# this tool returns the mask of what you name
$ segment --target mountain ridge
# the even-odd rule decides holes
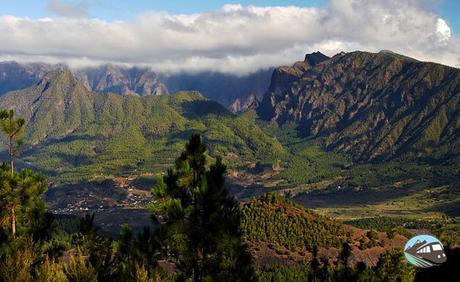
[[[438,64],[421,62],[397,54],[385,52],[373,53],[356,51],[349,53],[341,53],[312,66],[305,62],[298,62],[291,67],[281,67],[275,70],[269,90],[264,97],[258,110],[259,115],[262,119],[274,121],[281,125],[291,121],[297,124],[300,135],[309,138],[322,138],[324,147],[328,149],[351,154],[355,160],[363,161],[394,158],[403,155],[410,157],[421,157],[429,155],[433,152],[434,158],[444,158],[450,155],[448,147],[453,146],[456,153],[460,152],[459,140],[460,116],[458,109],[460,93],[460,70]]]
[[[248,103],[254,96],[261,99],[269,84],[272,68],[258,71],[254,73],[242,76],[214,72],[182,73],[170,74],[152,71],[149,67],[126,67],[108,64],[97,67],[80,68],[71,70],[76,77],[81,80],[87,89],[99,93],[115,93],[123,95],[136,95],[140,96],[161,95],[183,91],[199,91],[206,97],[219,102],[230,109],[237,100],[244,104]],[[45,74],[49,71],[66,68],[71,69],[64,65],[54,65],[38,63],[20,63],[12,62],[0,62],[0,97],[8,92],[24,89],[38,83]]]
[[[0,108],[15,109],[17,115],[25,118],[27,126],[25,133],[26,144],[24,160],[44,170],[68,170],[72,173],[81,172],[80,177],[94,177],[100,166],[105,167],[101,174],[116,173],[134,173],[140,170],[149,172],[151,165],[159,168],[171,163],[170,156],[178,152],[191,133],[201,133],[210,145],[210,156],[224,156],[230,163],[242,163],[272,157],[285,152],[280,143],[263,131],[250,119],[236,116],[217,102],[207,99],[197,92],[180,92],[173,95],[149,96],[139,97],[131,95],[125,96],[114,94],[101,95],[90,91],[67,69],[48,72],[37,85],[21,90],[12,92],[0,97]]]

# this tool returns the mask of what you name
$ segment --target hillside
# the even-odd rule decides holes
[[[358,161],[386,160],[395,158],[406,159],[424,159],[428,161],[452,162],[459,159],[460,151],[460,70],[438,64],[422,62],[386,51],[377,53],[355,52],[338,54],[331,58],[318,53],[307,55],[305,61],[297,63],[291,67],[280,67],[274,71],[270,88],[264,97],[258,110],[259,116],[265,120],[273,121],[280,125],[295,123],[300,136],[311,138],[320,138],[324,148],[348,154]]]
[[[388,96],[368,95],[372,101],[361,107],[367,108],[355,116],[350,126],[344,116],[336,125],[332,122],[336,115],[322,107],[334,107],[333,99],[341,100],[343,95],[353,97],[355,92],[348,90],[347,94],[328,97],[327,86],[321,95],[311,91],[299,92],[298,100],[309,99],[319,107],[298,118],[294,108],[300,105],[292,100],[282,85],[300,85],[312,79],[315,72],[321,77],[331,63],[352,56],[350,63],[358,69],[361,56],[370,62],[377,57],[382,60],[377,65],[393,60],[407,64],[426,65],[401,56],[387,53],[373,54],[360,52],[340,55],[330,58],[319,53],[310,54],[292,67],[280,67],[274,73],[269,91],[258,110],[250,109],[239,115],[232,114],[226,108],[196,92],[180,92],[174,95],[144,96],[108,93],[102,94],[89,91],[82,80],[65,68],[46,73],[39,82],[26,89],[10,92],[0,98],[0,108],[12,108],[27,119],[26,144],[18,162],[19,167],[30,167],[42,171],[49,177],[52,187],[65,185],[64,189],[47,194],[55,200],[53,206],[62,208],[70,204],[80,208],[118,205],[145,208],[145,193],[153,184],[155,178],[174,162],[174,156],[180,153],[188,136],[195,132],[201,133],[209,146],[210,157],[222,156],[229,169],[227,184],[231,193],[239,199],[246,199],[271,191],[277,191],[291,197],[306,207],[317,209],[330,216],[349,219],[357,216],[402,215],[402,211],[413,216],[430,217],[441,217],[443,213],[453,216],[458,215],[458,155],[455,151],[458,131],[451,134],[447,130],[435,148],[443,158],[437,164],[422,156],[436,157],[435,150],[430,156],[426,151],[415,160],[411,147],[396,147],[403,151],[399,160],[389,153],[371,158],[372,162],[365,158],[367,151],[377,152],[377,147],[368,148],[370,142],[376,142],[377,134],[384,134],[382,127],[376,127],[374,132],[370,126],[375,104],[381,103],[380,108],[385,109]],[[267,109],[267,97],[291,99],[292,103],[276,102],[271,109],[279,112],[270,118]],[[349,131],[359,125],[365,137],[358,144],[340,136],[361,131]],[[305,130],[307,124],[323,126],[316,135],[306,135]],[[365,72],[362,81],[374,81],[370,71]],[[256,107],[257,98],[253,96],[249,109]],[[398,121],[390,120],[387,125],[397,128]],[[441,155],[447,145],[451,145],[451,152]],[[448,135],[453,141],[448,144],[443,141]],[[402,136],[418,136],[407,131]],[[335,130],[327,131],[323,122]],[[411,115],[424,115],[414,110]],[[439,65],[433,65],[442,69],[450,69]],[[344,77],[350,76],[351,71],[347,71]],[[377,162],[384,158],[389,162]],[[288,106],[293,108],[285,113]],[[334,73],[338,70],[327,70]]]
[[[137,97],[112,94],[100,95],[88,91],[81,81],[66,70],[48,72],[38,84],[26,89],[8,93],[0,98],[0,108],[13,108],[26,119],[27,127],[25,138],[28,143],[23,154],[23,161],[28,165],[57,176],[59,180],[72,182],[114,175],[126,175],[159,172],[172,163],[173,157],[181,150],[186,138],[193,132],[200,132],[210,146],[210,156],[221,155],[231,166],[261,159],[271,159],[283,154],[283,148],[274,138],[266,134],[248,118],[235,116],[217,103],[206,99],[197,92],[183,92],[173,95]]]
[[[243,237],[249,245],[252,255],[255,259],[257,265],[266,266],[271,264],[278,265],[301,265],[310,262],[317,251],[317,259],[325,259],[332,264],[337,264],[342,252],[343,245],[346,241],[352,250],[348,260],[348,264],[355,265],[359,262],[363,262],[369,266],[374,266],[385,249],[402,248],[405,242],[405,237],[395,233],[391,234],[360,229],[346,225],[301,207],[281,196],[274,194],[268,194],[261,197],[252,199],[241,205],[241,225]]]

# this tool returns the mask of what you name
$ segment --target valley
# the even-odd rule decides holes
[[[429,70],[432,65],[387,52],[375,53],[355,52],[330,58],[320,53],[307,54],[304,61],[274,70],[271,83],[260,104],[257,100],[249,107],[234,112],[196,91],[181,91],[174,94],[159,92],[142,95],[126,94],[124,88],[109,88],[119,93],[93,92],[91,88],[105,89],[106,84],[95,84],[95,77],[82,79],[66,68],[53,69],[43,74],[38,83],[0,96],[0,108],[11,109],[25,120],[24,145],[15,165],[20,169],[27,168],[46,174],[48,190],[45,195],[46,207],[54,216],[61,232],[84,234],[85,221],[101,236],[123,239],[127,231],[150,236],[149,230],[163,230],[165,219],[176,216],[169,208],[163,210],[165,191],[190,180],[190,166],[183,164],[184,148],[190,148],[190,136],[198,136],[206,145],[203,155],[204,169],[212,170],[221,160],[225,165],[226,172],[222,189],[237,201],[242,239],[259,276],[285,272],[304,276],[302,266],[310,263],[323,270],[336,271],[339,276],[345,264],[356,270],[355,275],[374,275],[361,273],[362,265],[377,272],[385,256],[398,257],[406,239],[419,232],[428,232],[440,236],[448,246],[458,246],[460,230],[459,142],[460,118],[457,110],[460,94],[460,71],[440,66],[433,74]],[[161,270],[174,269],[174,263],[164,261]],[[212,207],[213,201],[206,201],[202,205]],[[379,83],[384,78],[388,80],[388,85]],[[169,177],[178,177],[172,182],[168,182]],[[182,247],[174,242],[173,249]]]
[[[19,166],[34,168],[47,174],[51,182],[47,198],[49,207],[57,212],[99,211],[101,207],[122,208],[145,208],[149,200],[148,192],[157,178],[171,165],[192,132],[201,133],[210,146],[209,159],[222,155],[230,170],[227,179],[228,188],[237,198],[244,200],[269,192],[278,192],[309,208],[338,219],[383,216],[426,218],[440,218],[444,214],[455,217],[460,214],[457,208],[459,196],[458,178],[459,172],[457,155],[458,115],[452,111],[459,94],[450,96],[444,106],[436,108],[443,112],[423,116],[410,114],[417,107],[423,109],[431,98],[425,96],[406,98],[406,87],[425,88],[434,83],[458,93],[459,71],[448,68],[438,73],[445,73],[445,78],[433,78],[427,68],[430,65],[391,53],[372,54],[355,52],[330,58],[319,53],[310,54],[292,67],[282,67],[275,70],[271,84],[260,107],[236,115],[197,92],[182,92],[170,95],[123,96],[115,94],[97,94],[88,90],[88,85],[103,91],[103,84],[95,84],[102,74],[90,70],[84,80],[64,68],[47,72],[36,85],[0,96],[0,108],[14,108],[19,115],[25,117],[29,125],[25,137],[28,142],[19,161]],[[380,72],[390,72],[398,81],[399,89],[371,85],[374,80],[366,80],[366,76],[379,78]],[[351,66],[358,79],[367,85],[364,93],[361,86],[347,83],[348,77],[335,69]],[[392,120],[418,120],[427,127],[417,126],[419,132],[411,130],[414,125],[393,122]],[[396,158],[385,147],[388,142],[396,142],[400,152]],[[379,99],[387,99],[384,112],[375,110],[375,116],[370,116]],[[287,101],[278,101],[275,108],[270,106],[282,93]],[[412,77],[414,73],[420,77],[411,82],[401,77]],[[427,152],[436,159],[430,160],[423,156]],[[372,134],[358,128],[372,128]],[[377,121],[373,126],[364,122],[372,120]],[[332,94],[344,100],[332,100]],[[398,117],[380,117],[384,113]],[[106,68],[113,75],[117,69]],[[117,179],[129,183],[117,184]],[[329,78],[331,71],[337,78]],[[427,108],[420,113],[434,111]],[[447,114],[445,121],[438,119]],[[131,71],[123,75],[136,75]],[[451,148],[446,156],[447,144]],[[337,101],[330,105],[326,101]]]
[[[20,0],[1,3],[0,15],[0,282],[221,282],[353,282],[456,282],[460,276],[460,25],[458,18],[460,1],[331,0],[309,1],[184,1]]]

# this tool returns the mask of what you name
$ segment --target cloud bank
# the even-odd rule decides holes
[[[98,19],[78,18],[73,15],[60,12],[61,17],[37,19],[23,18],[11,16],[0,16],[0,60],[37,61],[52,63],[64,62],[73,67],[93,66],[108,63],[114,64],[147,66],[157,71],[168,72],[181,72],[214,71],[238,74],[250,73],[262,68],[288,64],[303,58],[304,53],[318,50],[329,55],[344,51],[364,50],[374,52],[385,49],[411,56],[421,60],[433,61],[453,66],[460,67],[460,40],[454,37],[448,24],[420,1],[376,0],[331,0],[325,7],[317,8],[285,7],[263,7],[232,5],[225,5],[220,10],[192,15],[177,15],[152,11],[141,14],[131,21],[106,21]]]

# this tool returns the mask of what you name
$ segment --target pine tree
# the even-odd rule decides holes
[[[157,229],[156,234],[165,255],[173,259],[185,277],[191,277],[195,281],[211,278],[219,280],[253,280],[252,270],[250,267],[249,258],[241,242],[239,228],[239,212],[237,203],[228,195],[224,186],[224,175],[227,169],[219,157],[208,169],[206,162],[206,148],[199,135],[192,135],[184,151],[176,161],[174,169],[170,169],[151,191],[155,201],[151,204],[151,209],[158,220],[162,225]]]
[[[24,129],[25,121],[23,118],[15,119],[13,110],[0,110],[0,125],[1,129],[7,138],[8,152],[8,157],[10,169],[10,176],[13,177],[14,171],[14,159],[18,153],[20,147],[23,143],[21,136]],[[10,206],[11,227],[13,238],[16,234],[16,221],[17,223],[15,206],[14,204]]]
[[[47,188],[44,176],[39,173],[35,173],[26,169],[19,173],[15,173],[11,176],[6,166],[2,166],[0,169],[0,207],[9,212],[8,217],[11,222],[12,229],[11,231],[14,238],[16,235],[17,222],[20,222],[27,232],[32,232],[39,229],[36,223],[41,222],[45,214],[45,208],[42,195],[43,195]]]
[[[1,220],[0,221],[1,225],[6,223],[10,224],[12,237],[15,238],[20,227],[35,239],[41,239],[51,236],[52,226],[52,216],[46,214],[46,208],[42,197],[47,188],[44,176],[39,173],[35,173],[27,169],[25,169],[18,173],[14,171],[14,158],[18,156],[19,150],[23,143],[22,136],[24,130],[25,120],[21,118],[16,119],[13,110],[0,110],[0,124],[1,130],[5,133],[8,147],[8,157],[9,165],[5,164],[0,166],[0,206],[3,213],[0,214]]]

